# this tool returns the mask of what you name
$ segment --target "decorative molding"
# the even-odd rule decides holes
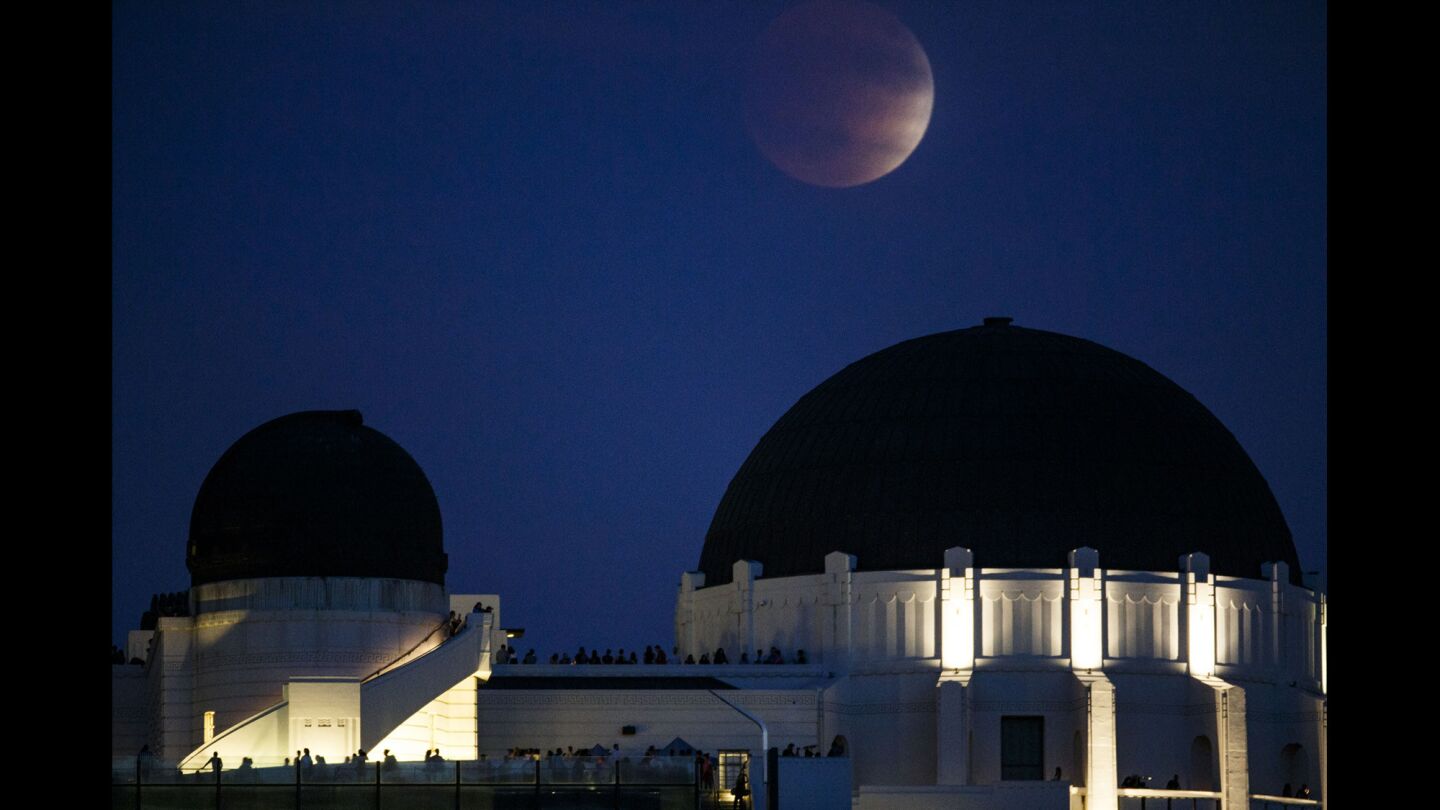
[[[1206,716],[1215,714],[1217,704],[1213,702],[1205,702],[1185,704],[1157,703],[1138,701],[1129,701],[1119,698],[1117,693],[1116,714],[1158,716],[1185,717]]]
[[[992,701],[976,700],[971,704],[974,712],[1019,713],[1059,713],[1070,712],[1084,709],[1087,704],[1087,699],[1083,697],[1071,700],[1051,701],[1006,701],[1002,700]]]
[[[1123,591],[1119,592],[1112,590],[1107,592],[1106,597],[1109,602],[1118,604],[1122,602],[1136,605],[1143,604],[1152,606],[1162,604],[1172,607],[1179,604],[1179,595],[1168,593],[1164,594],[1140,593],[1137,599],[1135,592]]]
[[[1320,720],[1323,716],[1321,710],[1286,712],[1257,712],[1247,711],[1247,716],[1250,720],[1270,724],[1301,723],[1312,723]]]
[[[938,703],[932,700],[919,701],[871,704],[850,704],[826,701],[824,705],[824,710],[829,713],[851,716],[858,715],[913,714],[932,713],[936,711]]]

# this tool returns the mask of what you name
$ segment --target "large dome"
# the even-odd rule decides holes
[[[760,561],[766,578],[822,572],[824,555],[837,550],[856,555],[859,571],[940,567],[946,547],[969,547],[979,567],[1063,567],[1069,550],[1086,545],[1098,549],[1102,566],[1116,569],[1174,571],[1180,555],[1203,550],[1217,573],[1258,579],[1262,562],[1285,560],[1297,585],[1301,572],[1291,534],[1269,487],[1237,440],[1198,400],[1162,375],[1133,358],[1082,339],[1009,325],[1009,318],[989,318],[984,325],[905,341],[850,364],[805,395],[764,435],[728,486],[709,528],[699,564],[707,586],[731,581],[731,565],[738,559]]]
[[[187,562],[195,585],[230,579],[288,576],[335,576],[409,579],[443,584],[448,561],[443,550],[441,517],[436,497],[426,476],[410,455],[394,441],[363,424],[361,413],[353,411],[304,411],[269,421],[244,435],[227,450],[205,478],[192,511]]]

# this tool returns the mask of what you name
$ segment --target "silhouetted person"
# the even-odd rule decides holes
[[[728,664],[729,662],[723,647],[718,647],[713,660],[715,664]]]
[[[669,660],[667,655],[663,649],[657,646],[656,649],[656,655],[655,664],[668,664]]]
[[[1281,795],[1283,797],[1293,797],[1291,784],[1287,782],[1283,785]]]
[[[694,658],[692,654],[687,654],[683,664],[695,664]]]
[[[575,657],[575,662],[578,664],[583,664],[588,663],[588,655],[583,646],[580,646]]]
[[[742,809],[745,807],[745,798],[750,794],[746,772],[746,768],[742,765],[732,789],[732,793],[734,797],[733,808]]]
[[[1054,781],[1062,781],[1062,770],[1060,766],[1057,766],[1055,769],[1054,775],[1052,779]]]
[[[709,665],[711,662],[708,653],[703,652],[699,660],[699,664],[704,665]]]
[[[783,657],[777,647],[772,646],[771,651],[766,660],[766,664],[783,664]]]
[[[217,750],[216,752],[212,752],[212,756],[206,763],[216,774],[222,770],[223,764]]]
[[[655,653],[653,647],[649,645],[647,645],[644,652],[643,658],[643,662],[648,665],[655,663]]]
[[[383,753],[382,768],[387,771],[395,770],[398,766],[398,761],[390,749],[384,749]]]
[[[534,649],[532,647],[527,653],[522,661],[522,664],[536,664],[536,657]]]
[[[742,651],[740,658],[738,663],[743,664],[749,664],[749,659],[748,652]]]
[[[798,649],[796,656],[796,663],[803,665],[808,663],[805,651],[802,649]]]
[[[601,663],[601,658],[596,650],[592,650],[589,659],[588,663],[592,664],[597,665]]]
[[[637,664],[637,654],[633,649],[630,653],[630,655],[628,663],[632,665]]]
[[[790,757],[796,756],[796,751],[794,743],[792,742],[781,752],[781,756]]]
[[[614,664],[614,658],[611,649],[607,647],[606,653],[602,656],[601,661],[604,664]]]
[[[1311,799],[1311,792],[1307,784],[1303,784],[1295,796],[1298,798],[1307,799]]]

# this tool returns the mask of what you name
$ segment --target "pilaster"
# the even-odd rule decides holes
[[[738,560],[732,565],[732,581],[735,588],[735,593],[731,609],[737,618],[737,629],[739,637],[743,642],[742,650],[757,650],[754,623],[754,581],[762,576],[763,566],[758,561]]]
[[[974,559],[971,550],[960,547],[953,547],[944,551],[944,565],[940,572],[939,589],[942,667],[947,670],[973,670],[975,656],[975,621],[974,600],[975,596]]]
[[[1103,670],[1104,594],[1103,576],[1098,563],[1098,550],[1083,546],[1068,553],[1067,590],[1070,624],[1070,656],[1072,670]]]
[[[856,556],[837,551],[825,555],[825,603],[829,609],[830,615],[824,631],[824,660],[826,664],[842,671],[848,671],[851,659],[852,619],[852,581],[856,563]]]

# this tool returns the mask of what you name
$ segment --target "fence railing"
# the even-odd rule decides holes
[[[112,808],[143,810],[154,808],[283,808],[287,810],[409,808],[507,807],[528,810],[549,808],[649,808],[653,810],[695,810],[701,791],[692,757],[652,757],[614,761],[595,757],[378,763],[374,762],[306,765],[267,763],[183,774],[176,766],[133,757],[112,760]]]
[[[1261,794],[1250,794],[1250,810],[1282,810],[1289,807],[1316,807],[1320,806],[1320,801],[1313,798],[1303,798],[1289,797]]]
[[[1120,810],[1222,810],[1221,793],[1213,791],[1189,790],[1175,790],[1140,788],[1117,788]]]

